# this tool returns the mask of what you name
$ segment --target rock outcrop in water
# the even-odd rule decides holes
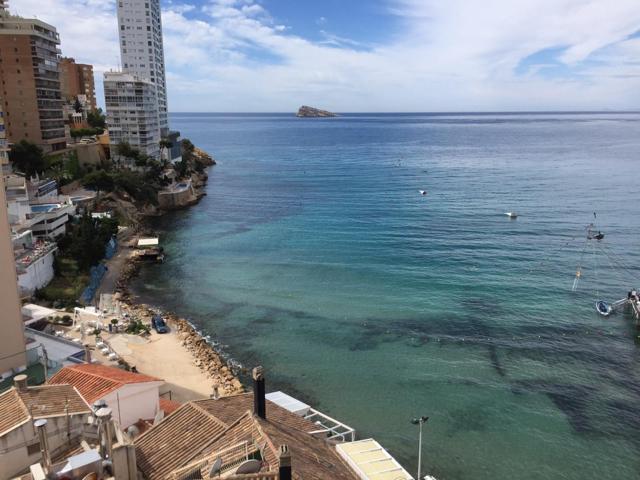
[[[322,110],[307,106],[301,106],[298,111],[296,116],[299,117],[309,118],[326,117],[336,117],[336,114],[325,110]]]

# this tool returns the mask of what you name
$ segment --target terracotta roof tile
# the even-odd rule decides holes
[[[231,396],[223,397],[217,400],[209,399],[198,400],[194,402],[211,414],[230,425],[248,410],[253,412],[253,392],[240,394]],[[272,420],[285,424],[289,427],[307,433],[318,429],[317,425],[310,421],[289,411],[266,399],[266,415],[268,420]]]
[[[161,381],[161,379],[138,373],[129,372],[122,369],[103,365],[93,364],[79,364],[65,367],[48,380],[47,384],[70,384],[75,386],[80,392],[87,402],[92,403],[126,384]]]
[[[159,405],[160,409],[164,411],[165,415],[168,415],[178,409],[182,404],[179,402],[167,399],[160,397],[159,400]]]
[[[70,385],[44,385],[40,386],[30,386],[25,392],[20,392],[14,387],[0,395],[0,436],[28,421],[40,418],[49,418],[68,414],[74,415],[91,413],[91,409],[76,389]]]
[[[243,410],[250,415],[253,427],[249,429],[247,423],[236,423],[234,427],[227,430],[210,446],[206,449],[209,454],[233,444],[247,439],[248,430],[256,443],[263,445],[267,441],[268,448],[264,451],[265,459],[271,469],[275,470],[278,465],[278,449],[280,445],[287,444],[291,453],[293,478],[308,480],[332,479],[339,480],[354,480],[358,478],[339,456],[334,447],[323,439],[312,436],[308,433],[318,429],[317,425],[267,400],[265,420],[251,414],[253,407],[253,392],[214,400],[201,400],[194,402],[219,418],[229,418],[235,411],[237,419]]]
[[[11,430],[21,424],[26,422],[30,418],[28,410],[18,395],[16,390],[13,388],[1,394],[0,395],[0,436],[4,435],[4,433]]]
[[[263,455],[270,471],[276,470],[278,465],[278,447],[287,443],[291,452],[294,478],[309,480],[331,479],[340,480],[357,480],[357,476],[340,458],[334,448],[323,439],[308,434],[318,428],[315,424],[267,400],[267,421],[253,415],[253,393],[248,393],[214,400],[210,399],[193,401],[185,404],[168,417],[135,440],[136,452],[139,467],[146,477],[152,480],[168,477],[170,473],[231,446],[247,440],[263,447]]]
[[[170,415],[134,440],[138,467],[149,480],[164,479],[168,473],[179,467],[187,464],[207,445],[226,429],[227,425],[220,421],[192,402],[183,405]]]
[[[30,387],[24,392],[18,392],[22,400],[29,410],[34,419],[73,414],[91,413],[93,411],[74,386],[66,384],[67,385],[45,385]]]

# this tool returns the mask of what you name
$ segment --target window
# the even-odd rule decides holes
[[[28,445],[27,446],[27,452],[28,456],[29,456],[41,453],[40,452],[40,446],[39,442]]]

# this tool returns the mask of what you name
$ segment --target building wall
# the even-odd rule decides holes
[[[119,0],[117,9],[121,57],[124,72],[133,74],[149,81],[156,86],[157,92],[159,123],[163,136],[167,135],[169,131],[163,42],[160,5],[160,0]]]
[[[92,165],[98,165],[106,161],[106,157],[104,148],[102,144],[95,142],[97,143],[81,144],[77,144],[74,146],[79,162],[81,166]]]
[[[23,139],[39,143],[43,140],[40,128],[40,121],[33,71],[30,67],[31,59],[31,50],[30,37],[26,35],[0,35],[0,56],[2,63],[0,74],[2,81],[4,108],[6,117],[7,135],[11,142],[17,142]]]
[[[20,370],[26,367],[24,330],[21,313],[21,306],[18,291],[15,262],[7,214],[4,179],[0,174],[0,303],[1,307],[0,312],[0,351],[3,355],[0,359],[0,376],[12,370]]]
[[[58,69],[59,39],[55,28],[38,20],[15,17],[4,14],[0,16],[0,75],[8,140],[15,143],[23,139],[37,143],[47,152],[66,148],[66,138]]]
[[[86,95],[87,99],[87,107],[91,110],[96,109],[97,105],[95,91],[95,83],[94,79],[93,66],[88,64],[77,64],[79,71],[79,81],[81,88],[82,94]]]
[[[91,110],[96,108],[95,88],[93,70],[93,65],[75,63],[74,58],[64,58],[60,59],[60,81],[62,97],[68,102],[72,103],[80,95],[85,95],[87,98],[87,108]]]
[[[46,286],[54,277],[53,263],[54,259],[54,251],[52,251],[27,267],[23,273],[19,274],[18,279],[18,284],[21,290],[26,293],[31,293],[36,289]]]
[[[174,209],[187,206],[197,202],[198,198],[190,182],[189,181],[188,187],[175,191],[168,190],[159,192],[158,195],[158,199],[159,207],[165,209]]]
[[[143,383],[125,385],[119,389],[109,394],[103,398],[107,404],[112,410],[112,418],[117,421],[122,428],[126,428],[135,423],[141,419],[153,419],[159,410],[159,388],[163,382],[145,382]]]
[[[39,462],[41,458],[37,433],[31,420],[20,427],[0,437],[0,474],[0,479],[12,478],[26,470],[28,471],[30,465]],[[72,439],[79,438],[89,415],[71,415],[67,426],[67,417],[56,417],[47,419],[47,432],[49,447],[53,457],[58,452],[67,448],[67,428],[69,427]]]

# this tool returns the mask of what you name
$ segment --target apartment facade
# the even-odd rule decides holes
[[[65,130],[63,110],[63,102],[60,89],[59,64],[59,37],[55,27],[36,19],[28,19],[10,15],[6,10],[4,4],[0,4],[0,78],[2,85],[1,92],[7,138],[9,142],[17,142],[24,139],[38,144],[47,152],[56,151],[66,148],[67,140]]]
[[[117,158],[117,145],[122,142],[127,142],[134,148],[156,159],[160,158],[160,134],[158,108],[155,85],[147,80],[128,73],[108,72],[104,74],[105,101],[107,112],[107,120],[112,151],[112,158]]]
[[[74,59],[65,57],[60,60],[60,75],[61,93],[64,100],[69,103],[73,104],[76,99],[85,99],[85,109],[89,111],[97,108],[94,77],[92,65],[76,63]]]
[[[155,86],[156,90],[158,106],[159,126],[163,137],[168,135],[169,130],[164,55],[161,17],[160,0],[117,0],[117,10],[120,46],[123,71],[134,75],[141,79],[145,79]]]
[[[24,330],[21,312],[21,305],[18,292],[17,280],[13,248],[7,210],[7,206],[3,176],[0,174],[0,266],[0,304],[2,308],[0,315],[0,329],[2,333],[0,337],[0,352],[3,352],[0,361],[0,377],[5,377],[13,371],[17,371],[26,367],[26,360]]]

